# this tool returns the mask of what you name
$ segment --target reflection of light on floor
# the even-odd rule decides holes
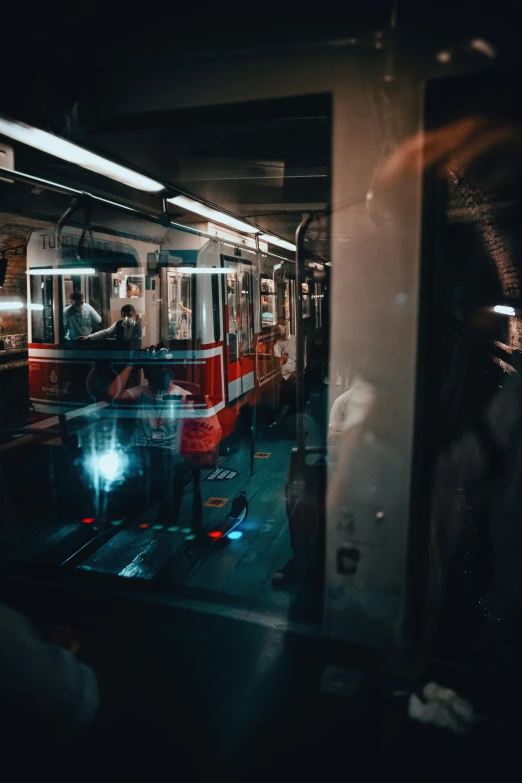
[[[168,532],[176,532],[179,530],[179,526],[171,526],[167,528]]]
[[[228,538],[232,540],[236,540],[242,537],[243,533],[240,531],[232,531],[228,534]]]
[[[194,534],[189,534],[184,536],[186,541],[191,541],[196,539],[196,535]]]

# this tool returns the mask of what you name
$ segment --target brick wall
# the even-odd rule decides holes
[[[26,420],[29,413],[29,404],[27,352],[14,350],[0,353],[0,430],[11,427]],[[0,335],[27,334],[27,319],[26,256],[7,254],[8,264],[4,285],[0,292],[0,301],[23,301],[24,308],[17,311],[0,311]],[[8,250],[26,244],[26,233],[6,235],[0,231],[0,249]]]
[[[3,287],[0,291],[0,300],[19,301],[24,302],[24,310],[9,312],[0,311],[0,334],[22,334],[27,333],[27,311],[25,306],[27,302],[26,273],[26,256],[6,254],[8,261],[6,278]],[[19,236],[3,235],[0,231],[0,249],[6,250],[26,244],[26,233]]]

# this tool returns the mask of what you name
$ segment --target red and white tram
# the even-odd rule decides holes
[[[137,348],[163,343],[169,350],[169,364],[176,382],[189,389],[195,397],[198,418],[218,417],[221,440],[232,434],[240,411],[246,405],[273,405],[281,378],[279,360],[272,354],[278,316],[293,312],[289,293],[295,291],[285,272],[290,262],[268,254],[266,244],[207,223],[197,228],[181,226],[169,229],[160,241],[137,239],[135,235],[110,229],[91,233],[84,243],[81,230],[75,227],[33,232],[28,243],[29,363],[30,395],[33,408],[43,414],[61,413],[92,404],[107,404],[107,387],[125,365],[141,365]],[[102,321],[93,333],[117,322],[123,305],[132,304],[141,320],[141,340],[98,339],[95,333],[80,342],[66,332],[63,315],[73,291],[81,291],[85,303],[94,309]],[[139,369],[131,376],[139,382]]]

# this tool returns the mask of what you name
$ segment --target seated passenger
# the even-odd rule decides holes
[[[82,292],[75,290],[70,294],[71,304],[63,310],[65,339],[68,340],[77,340],[90,336],[93,329],[101,323],[102,319],[92,306],[84,302],[84,297]]]
[[[274,355],[280,359],[282,377],[280,397],[280,402],[281,408],[288,404],[290,412],[294,412],[296,408],[296,397],[297,393],[296,380],[297,376],[296,369],[296,340],[295,336],[289,334],[288,323],[284,317],[279,319],[278,324],[278,337],[274,346]]]
[[[85,340],[93,339],[97,340],[114,339],[120,341],[132,341],[130,340],[140,341],[143,333],[141,318],[140,314],[137,314],[133,305],[124,305],[121,309],[121,319],[105,329],[80,338],[78,339]]]

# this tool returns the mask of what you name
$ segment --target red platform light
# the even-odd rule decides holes
[[[208,535],[209,537],[217,539],[223,536],[223,533],[220,531],[215,530],[217,531],[211,531]]]
[[[95,518],[94,517],[91,517],[87,518],[82,518],[81,523],[84,524],[92,524],[95,522]]]
[[[150,524],[148,523],[141,523],[139,526],[140,529],[148,529],[150,526]]]

